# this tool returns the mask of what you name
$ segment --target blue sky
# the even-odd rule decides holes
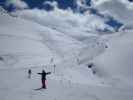
[[[44,2],[49,1],[57,1],[59,6],[59,8],[64,9],[69,8],[67,7],[71,7],[73,10],[76,6],[74,3],[75,0],[22,0],[26,2],[31,9],[34,8],[40,8],[40,9],[44,8],[48,9],[43,5]],[[9,10],[13,10],[12,9],[11,5],[10,7],[7,7],[3,4],[5,4],[6,0],[0,0],[0,5],[1,5],[5,8]],[[90,1],[91,0],[89,0],[89,1]]]
[[[44,2],[49,1],[57,1],[59,6],[59,8],[65,9],[69,7],[74,8],[75,4],[74,6],[74,0],[25,0],[23,1],[27,2],[30,7],[31,8],[38,7],[39,8],[43,8],[44,7],[43,4]]]
[[[25,1],[27,3],[30,8],[36,8],[45,9],[43,8],[48,9],[47,7],[43,5],[44,2],[49,1],[57,1],[58,3],[59,8],[64,9],[68,8],[69,7],[73,9],[77,8],[76,7],[76,5],[75,0],[22,0]],[[1,4],[0,5],[1,5],[5,8],[10,11],[12,10],[12,9],[11,5],[10,7],[6,7],[4,4],[5,4],[6,0],[0,0]],[[90,5],[90,1],[92,0],[87,0],[86,4],[87,2],[87,5]]]

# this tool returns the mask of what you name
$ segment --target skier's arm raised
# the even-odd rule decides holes
[[[36,74],[42,75],[42,73],[38,73]]]

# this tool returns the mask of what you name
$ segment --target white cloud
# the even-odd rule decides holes
[[[20,0],[6,0],[6,6],[8,6],[12,5],[17,9],[23,9],[28,8],[28,6],[24,1]]]
[[[50,11],[48,12],[44,10],[36,9],[29,10],[27,9],[28,10],[18,11],[17,11],[13,13],[25,19],[27,19],[38,23],[42,25],[47,26],[51,28],[53,28],[57,30],[66,33],[64,32],[70,33],[68,32],[78,33],[82,32],[87,33],[87,31],[91,31],[102,30],[106,29],[113,30],[112,28],[105,24],[105,20],[101,18],[96,15],[93,15],[89,13],[83,14],[73,13],[73,11],[71,9],[63,10],[56,7],[53,11]]]
[[[102,5],[103,3],[111,1],[112,0],[91,0],[91,4],[93,7],[96,6]]]
[[[133,3],[131,3],[127,0],[93,0],[92,5],[93,3],[92,7],[94,7],[100,11],[102,13],[106,15],[106,14],[109,15],[113,16],[114,18],[125,24],[133,22]]]
[[[133,3],[132,3],[127,0],[121,0],[121,2],[128,8],[126,9],[130,9],[133,10]]]
[[[77,11],[81,11],[79,10],[90,8],[87,4],[87,1],[85,0],[76,0],[77,10]]]
[[[127,0],[92,0],[91,3],[91,4],[93,7],[100,6],[106,3],[118,2],[123,4],[123,5],[129,9],[133,9],[133,3],[132,3]],[[115,4],[113,7],[116,6]]]
[[[58,8],[58,3],[55,1],[51,2],[53,1],[46,1],[42,4],[45,6],[47,4],[54,8]]]

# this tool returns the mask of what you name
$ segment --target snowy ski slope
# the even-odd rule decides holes
[[[81,33],[79,38],[79,33],[74,35],[70,33],[68,34],[64,32],[59,31],[50,27],[16,17],[12,17],[5,13],[1,13],[0,16],[0,100],[132,100],[133,96],[132,73],[132,53],[133,49],[131,46],[133,42],[132,38],[133,36],[131,32],[126,34],[122,33],[116,33],[113,35],[106,35],[102,36],[90,33],[87,34]],[[40,72],[42,69],[46,69],[46,71],[50,71],[53,73],[47,77],[47,83],[48,87],[47,90],[42,90],[36,91],[33,89],[40,88],[41,85],[40,78],[36,73]],[[31,79],[27,79],[27,72],[30,67],[32,71],[32,75]],[[91,63],[89,62],[93,62],[95,66],[90,69],[89,70],[86,64]],[[57,65],[55,71],[53,65]],[[95,69],[96,74],[91,73]],[[104,47],[108,44],[108,48]]]

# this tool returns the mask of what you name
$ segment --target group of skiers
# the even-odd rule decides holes
[[[51,72],[47,72],[44,70],[43,69],[41,73],[36,73],[40,75],[41,75],[41,79],[42,87],[40,88],[46,89],[47,88],[46,85],[46,76],[50,74],[51,74]],[[32,73],[30,68],[28,71],[28,78],[31,78],[31,75]]]

